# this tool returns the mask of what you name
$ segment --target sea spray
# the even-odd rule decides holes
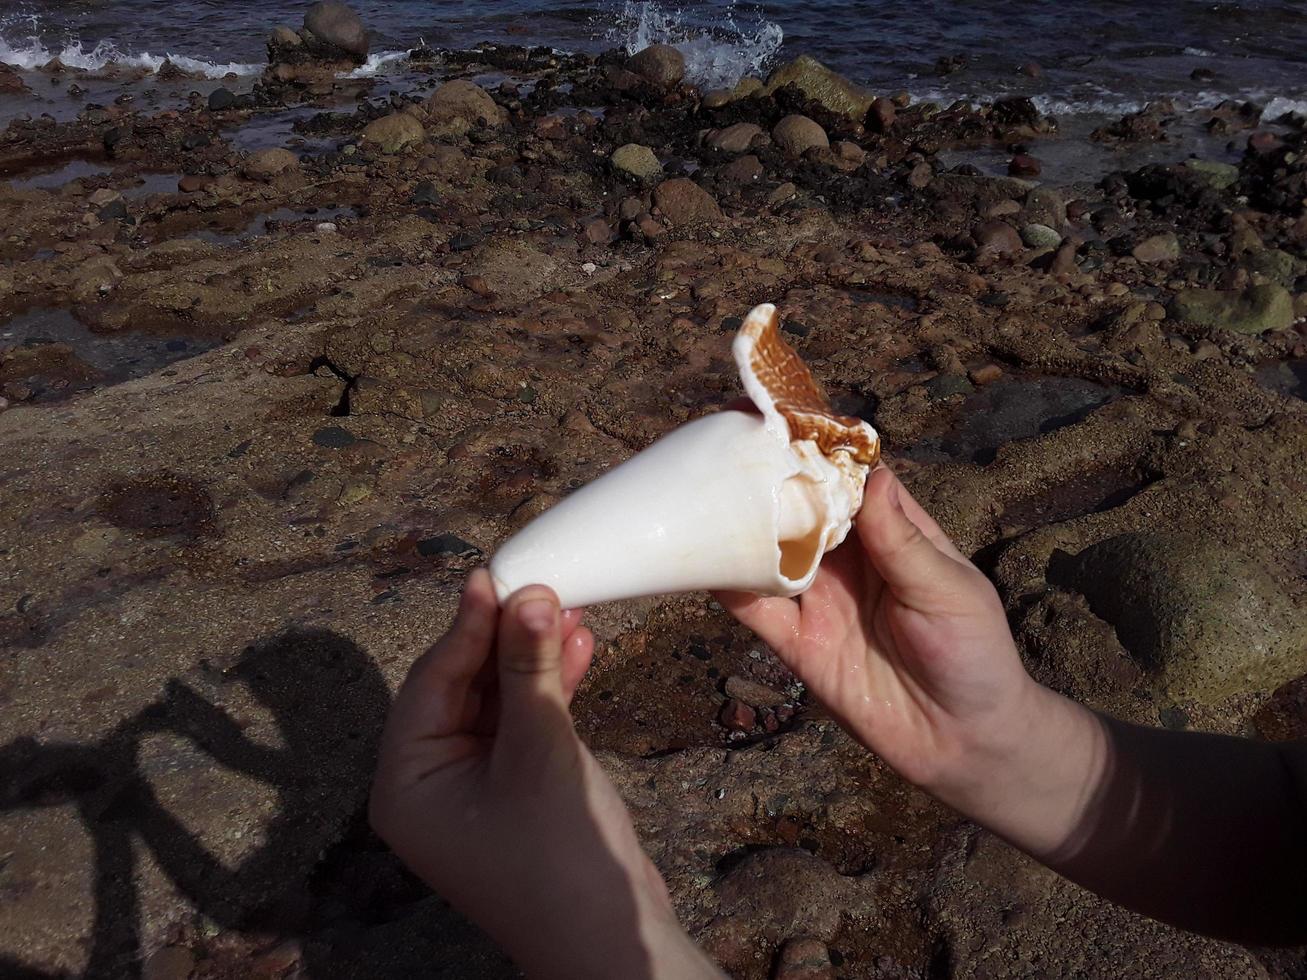
[[[731,87],[744,75],[763,73],[781,48],[785,33],[778,24],[762,19],[759,14],[752,25],[743,28],[737,21],[734,1],[715,14],[716,26],[697,24],[681,9],[664,7],[653,0],[627,0],[619,12],[615,24],[607,33],[608,39],[632,54],[654,43],[670,44],[682,52],[686,59],[687,79],[705,88]]]

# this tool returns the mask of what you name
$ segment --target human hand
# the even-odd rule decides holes
[[[1022,761],[1030,739],[1054,739],[1071,717],[1053,694],[1035,683],[1023,668],[997,591],[981,572],[966,559],[886,467],[871,473],[853,535],[825,558],[813,586],[797,600],[725,592],[717,598],[765,641],[849,732],[904,777],[961,810],[1002,829],[1010,816],[1005,810],[1021,797],[1004,777],[1023,784],[1031,777]],[[1032,849],[1055,843],[1073,817],[1060,798],[1029,844]]]
[[[560,611],[552,590],[532,585],[509,598],[500,614],[488,572],[478,568],[468,581],[451,631],[416,662],[396,698],[386,725],[368,813],[373,827],[411,869],[500,943],[532,977],[685,977],[720,976],[679,927],[661,878],[642,850],[625,807],[613,785],[575,733],[567,707],[593,656],[593,636],[579,624],[580,611]]]

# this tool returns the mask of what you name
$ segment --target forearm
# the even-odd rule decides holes
[[[937,789],[941,799],[1076,882],[1117,903],[1187,929],[1246,942],[1271,944],[1307,941],[1307,907],[1302,882],[1307,879],[1307,821],[1297,784],[1280,746],[1252,740],[1141,727],[1102,717],[1045,689],[1036,688],[1019,723],[974,754],[974,773]]]

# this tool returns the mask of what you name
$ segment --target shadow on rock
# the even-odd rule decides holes
[[[273,746],[251,740],[237,721],[190,686],[173,679],[161,697],[96,743],[41,743],[25,737],[0,748],[0,811],[74,805],[92,841],[95,909],[85,977],[136,976],[141,969],[141,914],[137,880],[139,848],[147,848],[160,868],[197,911],[223,928],[237,928],[296,888],[324,850],[339,840],[363,801],[389,699],[386,682],[366,652],[344,636],[325,630],[289,632],[247,648],[235,665],[222,675],[220,683],[243,682],[254,699],[271,713],[282,744]],[[160,733],[186,739],[218,765],[271,787],[276,795],[275,817],[262,829],[262,843],[234,868],[217,859],[158,797],[139,760],[142,739]],[[7,977],[61,976],[0,958],[0,973]],[[340,793],[341,784],[358,789]]]

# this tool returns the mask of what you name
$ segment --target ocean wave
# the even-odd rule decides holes
[[[720,26],[711,29],[692,23],[682,11],[663,7],[653,0],[627,0],[617,17],[616,25],[607,32],[609,40],[632,54],[652,44],[663,43],[673,45],[685,56],[687,79],[706,88],[731,87],[747,74],[761,75],[779,51],[784,39],[784,32],[778,24],[758,18],[755,24],[743,28],[737,21],[733,1],[720,17]]]
[[[364,64],[342,76],[348,78],[368,78],[384,73],[392,66],[408,60],[411,53],[410,49],[401,51],[387,51],[370,54]]]
[[[263,64],[233,62],[218,63],[169,52],[163,55],[124,52],[111,41],[103,40],[88,50],[79,39],[73,39],[57,50],[51,50],[37,37],[32,36],[20,41],[11,41],[0,36],[0,62],[17,68],[31,70],[38,69],[56,58],[68,68],[96,72],[115,67],[129,68],[157,72],[167,61],[188,73],[219,80],[229,74],[242,75],[257,75],[265,68]]]

